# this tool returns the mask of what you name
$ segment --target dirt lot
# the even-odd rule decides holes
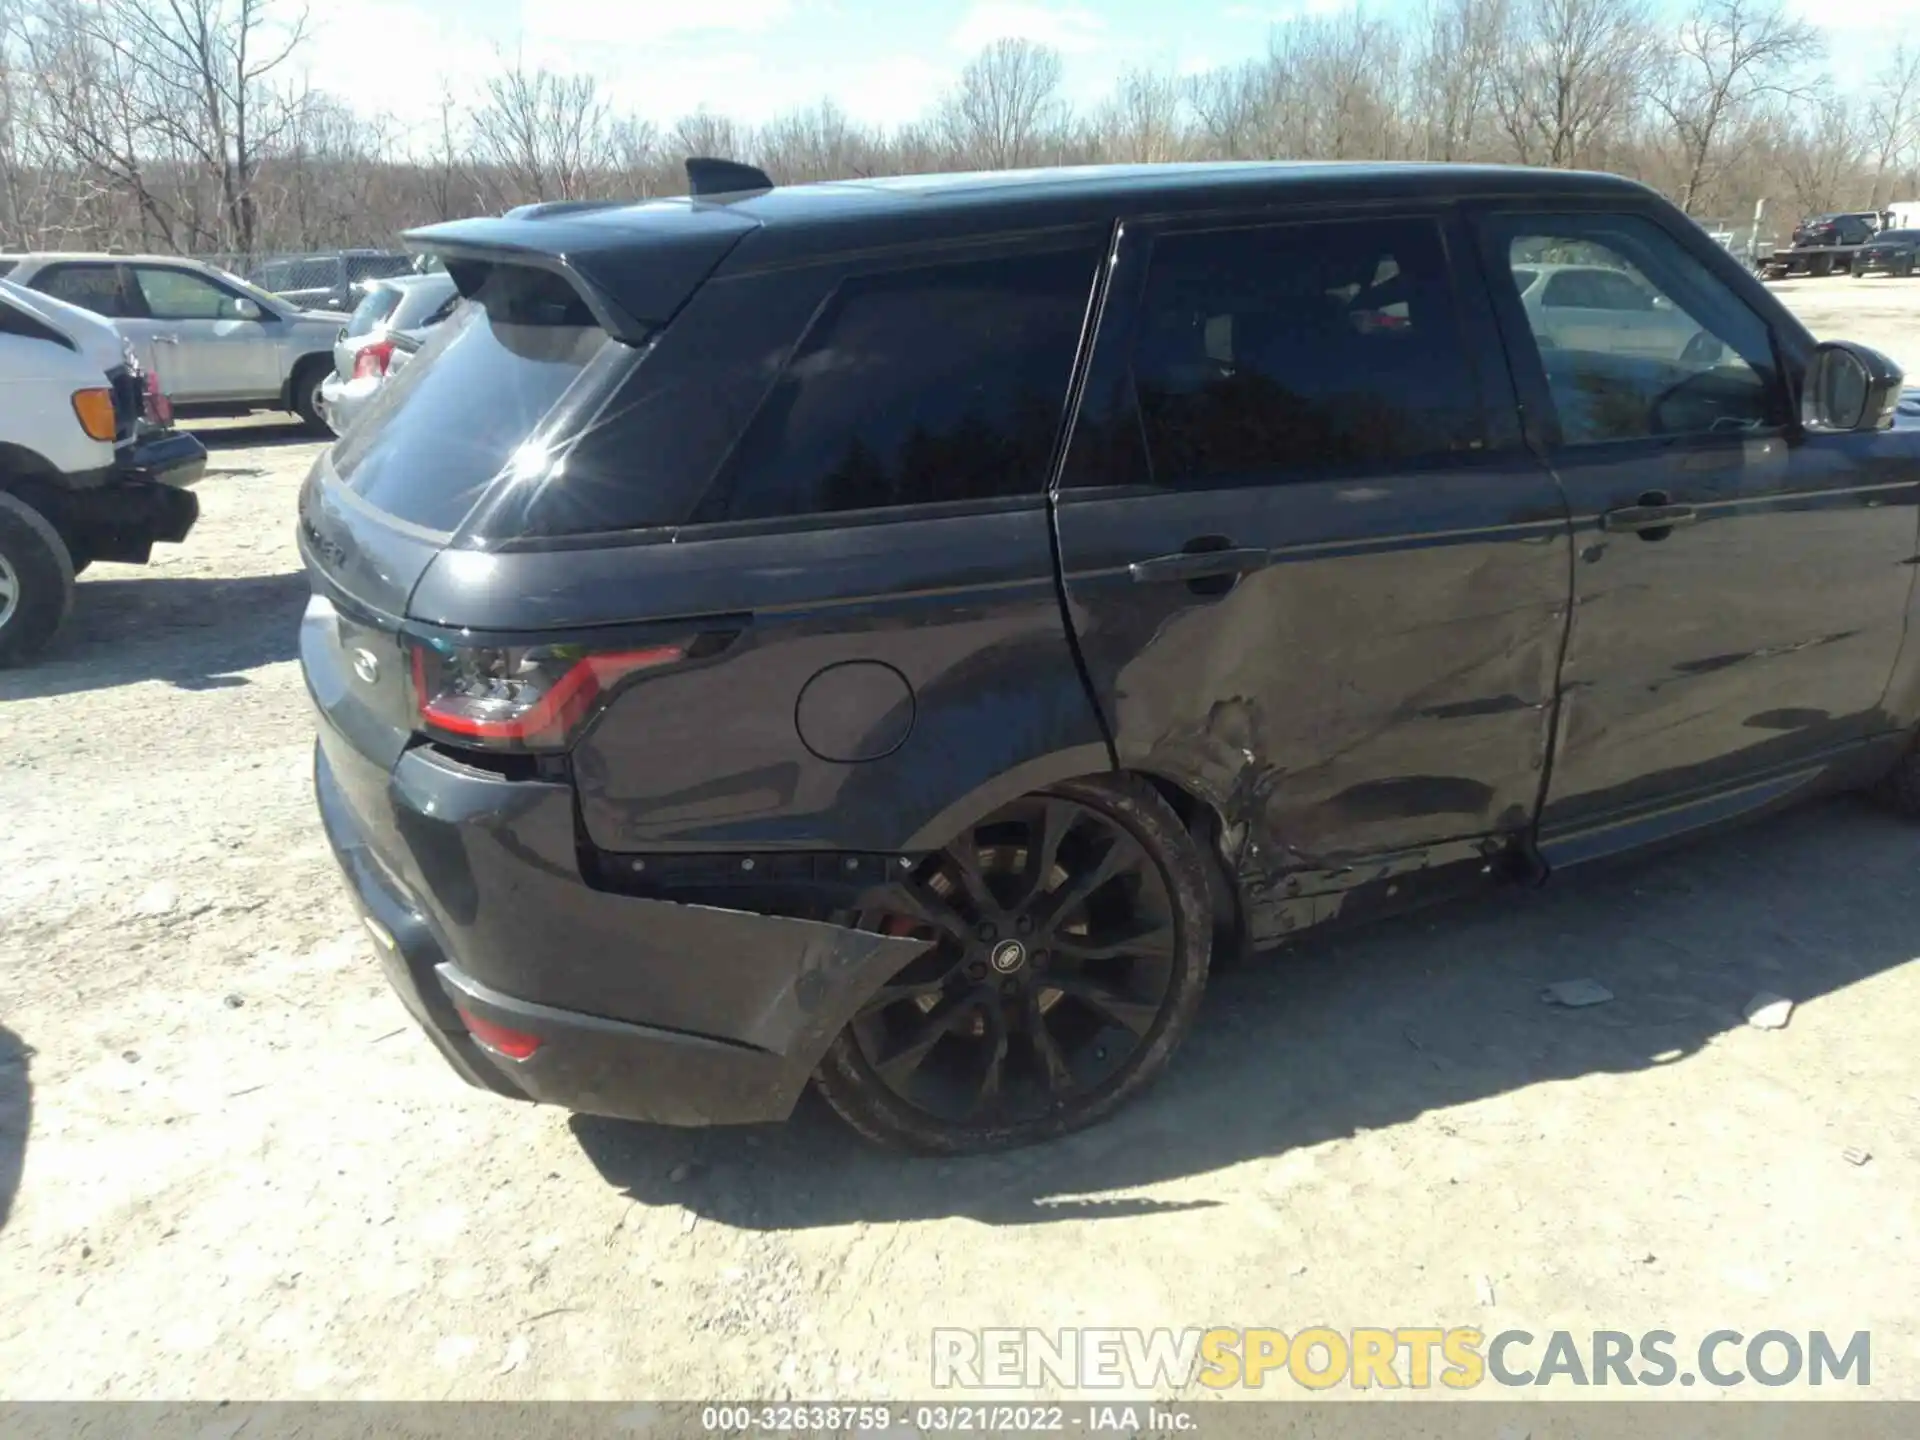
[[[311,727],[293,649],[305,589],[291,544],[293,496],[314,446],[269,427],[221,435],[197,533],[146,570],[101,565],[83,579],[73,627],[48,661],[0,681],[0,1393],[10,1397],[629,1397],[926,1395],[934,1325],[1412,1325],[1677,1331],[1683,1346],[1718,1328],[1873,1331],[1873,1394],[1920,1398],[1920,834],[1860,800],[1829,803],[1669,857],[1308,944],[1220,978],[1171,1078],[1113,1124],[1054,1147],[959,1164],[870,1153],[811,1102],[788,1127],[683,1134],[579,1119],[466,1090],[391,998],[342,892],[308,796]],[[1782,288],[1824,333],[1851,333],[1920,365],[1920,285],[1840,280]],[[1545,983],[1596,977],[1618,998],[1583,1011],[1541,1005]],[[1740,1008],[1761,989],[1799,1002],[1786,1030],[1748,1028]]]

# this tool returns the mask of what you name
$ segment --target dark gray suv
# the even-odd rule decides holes
[[[1647,189],[1603,175],[1432,166],[1189,166],[900,179],[776,189],[746,167],[690,161],[691,199],[539,208],[422,231],[467,301],[312,472],[300,497],[299,540],[314,583],[301,654],[321,723],[315,776],[323,819],[397,991],[451,1063],[476,1085],[580,1110],[679,1124],[780,1119],[810,1081],[865,1135],[934,1152],[1022,1143],[1098,1120],[1150,1082],[1193,1023],[1213,957],[1317,925],[1519,880],[1687,833],[1827,788],[1878,781],[1919,809],[1920,642],[1910,641],[1920,461],[1897,417],[1899,371],[1859,346],[1819,345],[1725,250]],[[1619,274],[1671,321],[1654,347],[1639,329],[1595,323],[1543,337],[1515,279],[1548,262]]]

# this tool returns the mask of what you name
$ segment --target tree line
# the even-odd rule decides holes
[[[1392,21],[1357,9],[1276,24],[1264,52],[1204,74],[1128,71],[1097,105],[1068,103],[1060,54],[1040,44],[1005,38],[980,51],[920,118],[888,129],[858,123],[830,98],[756,126],[704,109],[665,126],[623,112],[594,76],[529,67],[508,56],[470,98],[443,93],[434,123],[405,127],[296,79],[310,19],[271,0],[0,0],[0,248],[144,249],[243,256],[391,242],[403,228],[538,200],[657,196],[682,190],[681,158],[692,153],[751,161],[782,182],[956,169],[1217,159],[1396,159],[1512,163],[1612,170],[1653,184],[1696,216],[1741,222],[1764,196],[1778,230],[1802,213],[1920,199],[1920,49],[1893,44],[1869,84],[1840,87],[1827,75],[1825,36],[1775,0],[1687,0],[1679,13],[1637,0],[1429,0],[1426,10]]]

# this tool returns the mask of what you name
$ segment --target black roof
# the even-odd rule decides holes
[[[1507,166],[1366,162],[1220,162],[1199,164],[1119,165],[901,176],[778,187],[730,196],[675,197],[628,204],[529,206],[506,216],[454,222],[408,233],[409,245],[441,254],[467,294],[489,264],[512,262],[558,271],[575,284],[610,332],[633,340],[667,317],[724,258],[729,273],[863,249],[1110,224],[1116,219],[1173,211],[1242,210],[1420,197],[1648,197],[1645,187],[1613,175]]]

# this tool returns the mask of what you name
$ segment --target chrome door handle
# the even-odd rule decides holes
[[[156,334],[153,338],[154,343],[161,344],[176,345],[180,343],[180,337],[176,334]]]
[[[1637,505],[1605,512],[1601,517],[1602,528],[1608,532],[1645,534],[1652,531],[1664,531],[1694,523],[1698,518],[1693,506],[1681,504]]]
[[[1249,548],[1224,548],[1224,549],[1183,551],[1134,562],[1128,567],[1131,580],[1140,583],[1171,581],[1190,581],[1230,575],[1236,576],[1265,565],[1269,557],[1268,550]]]

